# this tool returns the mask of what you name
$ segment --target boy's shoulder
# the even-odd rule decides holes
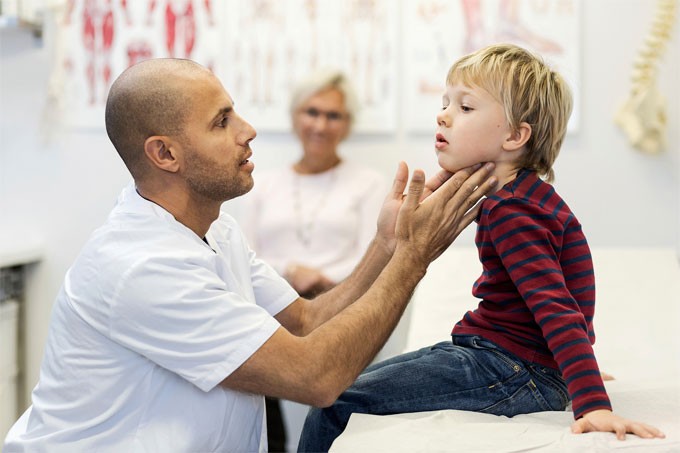
[[[499,190],[487,198],[497,204],[509,199],[524,199],[528,201],[532,201],[550,191],[554,191],[553,186],[540,178],[535,171],[520,169],[515,179],[507,183]]]
[[[518,172],[517,177],[495,193],[489,196],[485,202],[483,210],[489,213],[497,207],[502,206],[519,205],[530,206],[539,211],[552,214],[559,217],[562,213],[572,217],[573,215],[566,203],[551,184],[542,180],[535,171],[523,169]]]

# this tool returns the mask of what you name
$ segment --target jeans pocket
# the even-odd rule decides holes
[[[529,366],[528,369],[545,400],[548,402],[552,409],[550,410],[562,411],[566,408],[570,401],[566,384],[560,375],[555,371],[539,366]]]
[[[497,402],[490,406],[481,410],[480,412],[511,417],[516,415],[530,413],[554,410],[546,400],[538,389],[534,381],[530,380],[520,387],[510,396]]]
[[[491,353],[511,370],[513,374],[516,374],[523,370],[524,367],[522,362],[516,359],[493,343],[480,337],[474,337],[472,343],[475,348],[485,350]]]

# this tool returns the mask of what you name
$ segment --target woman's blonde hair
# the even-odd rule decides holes
[[[299,107],[311,97],[318,93],[331,89],[338,90],[343,96],[345,108],[349,117],[350,130],[353,125],[359,110],[359,105],[355,91],[348,77],[341,70],[327,68],[318,70],[299,82],[292,91],[289,110],[292,119]]]
[[[509,44],[497,44],[483,48],[460,59],[449,70],[446,81],[449,86],[460,81],[467,85],[476,85],[486,90],[504,106],[506,119],[513,130],[518,130],[520,123],[525,122],[531,126],[531,135],[526,145],[527,151],[519,158],[518,167],[533,170],[549,182],[554,179],[553,165],[557,157],[566,133],[567,125],[572,110],[573,102],[571,91],[562,76],[550,68],[541,57],[515,45]]]

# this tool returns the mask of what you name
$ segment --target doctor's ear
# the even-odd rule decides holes
[[[523,147],[528,141],[531,136],[532,130],[531,125],[525,122],[521,122],[515,131],[511,132],[507,138],[503,145],[503,149],[507,151],[514,151],[519,149]]]
[[[156,167],[169,172],[176,172],[179,167],[179,163],[177,153],[167,136],[152,136],[147,138],[144,144],[144,151],[151,164]]]

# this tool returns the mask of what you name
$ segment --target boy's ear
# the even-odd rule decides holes
[[[510,133],[503,145],[503,149],[507,151],[514,151],[519,149],[523,147],[527,142],[531,136],[532,130],[531,125],[525,122],[522,122],[516,131]]]
[[[144,143],[144,151],[151,164],[156,167],[169,172],[176,172],[179,167],[178,155],[171,142],[167,136],[151,136],[146,139]]]

